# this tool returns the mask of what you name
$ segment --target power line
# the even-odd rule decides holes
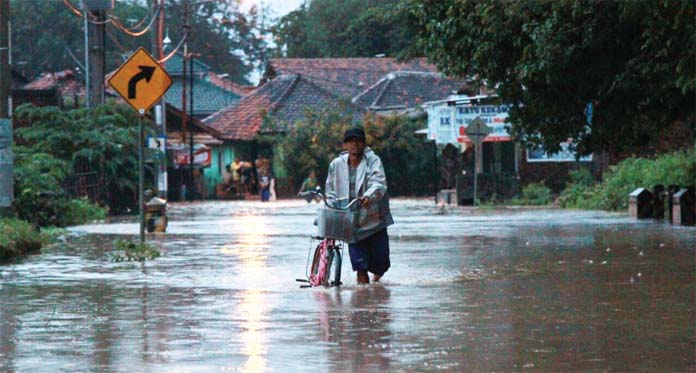
[[[153,25],[155,20],[156,20],[158,15],[161,10],[161,6],[157,6],[157,8],[150,21],[146,28],[140,31],[135,32],[127,28],[121,24],[116,17],[110,17],[113,25],[120,30],[125,33],[131,36],[138,37],[143,35],[149,31]]]
[[[80,68],[84,71],[86,71],[85,67],[75,56],[67,44],[68,43],[63,42],[65,50],[72,59],[78,66]]]
[[[161,59],[157,61],[157,62],[161,64],[165,62],[174,56],[183,45],[187,38],[186,32],[183,37],[177,46],[168,55]]]

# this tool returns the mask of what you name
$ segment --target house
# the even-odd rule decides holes
[[[36,91],[45,91],[56,90],[58,99],[57,106],[64,107],[72,107],[76,108],[80,106],[80,103],[84,103],[86,91],[83,77],[79,76],[70,69],[66,69],[55,73],[44,73],[39,77],[23,86],[23,90]]]
[[[424,114],[420,107],[426,102],[442,99],[453,92],[472,92],[471,88],[465,83],[447,78],[440,73],[415,71],[398,71],[389,73],[374,84],[356,96],[351,100],[355,104],[381,116],[400,115],[418,116]]]
[[[186,129],[194,132],[193,150],[209,149],[209,162],[204,165],[193,164],[203,172],[197,172],[204,190],[198,198],[208,198],[215,195],[215,185],[222,180],[224,167],[233,161],[236,145],[219,138],[221,134],[203,123],[202,119],[225,108],[232,107],[237,104],[247,88],[223,78],[211,71],[210,66],[197,59],[193,58],[187,61],[186,73],[183,69],[183,54],[176,53],[164,63],[164,67],[172,79],[172,84],[164,96],[164,100],[167,104],[167,145],[175,144],[177,138],[184,136],[181,132],[185,128],[181,124],[185,108],[188,121]],[[188,177],[184,167],[178,166],[176,152],[182,153],[180,149],[173,149],[168,156],[173,162],[169,170],[168,195],[179,200],[181,193],[181,185],[186,184],[184,178]],[[185,96],[183,91],[186,87]]]
[[[543,182],[553,190],[558,191],[567,177],[569,171],[581,167],[587,167],[597,175],[602,166],[602,157],[585,156],[576,160],[575,153],[571,151],[569,143],[560,144],[562,151],[550,155],[540,149],[526,149],[507,132],[509,104],[500,103],[496,95],[453,95],[444,100],[431,101],[425,104],[428,115],[428,139],[444,146],[442,154],[441,189],[456,189],[457,204],[472,204],[475,198],[484,200],[494,197],[510,198],[519,193],[524,186],[534,182]],[[476,118],[482,119],[490,130],[481,143],[481,150],[477,155],[474,143],[467,133],[467,126]],[[474,176],[477,172],[477,192],[474,196]]]
[[[242,98],[236,106],[225,109],[204,119],[204,123],[221,133],[226,141],[244,142],[251,145],[251,152],[242,155],[249,160],[261,155],[278,158],[269,145],[258,141],[259,135],[281,132],[294,122],[303,119],[309,109],[322,110],[331,107],[342,107],[352,112],[356,121],[361,120],[369,111],[378,115],[423,115],[418,107],[426,101],[445,98],[453,92],[471,91],[466,83],[449,79],[438,73],[435,67],[421,58],[406,62],[399,62],[392,58],[321,58],[305,59],[270,59],[258,88]],[[293,180],[283,180],[288,174],[281,168],[279,159],[274,159],[273,166],[279,188],[278,195],[287,195],[294,189]],[[281,128],[268,126],[269,119]]]
[[[11,82],[12,98],[12,110],[25,103],[29,103],[38,106],[62,106],[65,101],[64,97],[75,97],[71,95],[71,89],[62,89],[63,82],[71,82],[67,85],[74,86],[72,82],[76,79],[71,70],[67,70],[57,73],[48,73],[44,74],[33,82],[14,70],[12,70]],[[84,87],[81,92],[84,98]]]
[[[214,158],[213,154],[219,157],[221,153],[217,151],[223,144],[219,133],[203,123],[200,119],[188,117],[185,131],[182,119],[184,114],[172,104],[166,104],[167,127],[166,146],[167,170],[167,200],[178,201],[190,199],[191,195],[185,191],[189,188],[193,188],[197,185],[202,189],[195,192],[194,198],[208,198],[214,195],[215,183],[206,174],[222,173],[220,162]],[[191,161],[191,153],[193,153],[193,161]]]
[[[272,133],[278,130],[264,126],[264,121],[272,117],[279,123],[290,125],[294,122],[304,118],[308,109],[322,110],[344,104],[352,108],[358,119],[364,115],[364,110],[319,86],[313,81],[299,74],[291,74],[279,76],[266,82],[254,91],[241,98],[237,104],[205,118],[203,122],[221,134],[221,139],[228,143],[233,144],[238,151],[225,160],[231,161],[235,156],[245,161],[252,161],[262,156],[270,158],[274,156],[270,144],[258,140],[258,135]],[[293,187],[292,183],[279,181],[277,191],[279,195],[288,195]],[[278,160],[274,164],[274,172],[277,180],[282,180],[288,176]]]

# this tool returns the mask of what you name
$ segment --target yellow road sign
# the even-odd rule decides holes
[[[138,112],[147,110],[163,96],[172,83],[172,79],[168,74],[147,51],[140,47],[126,62],[124,62],[109,80],[108,83],[112,87]]]

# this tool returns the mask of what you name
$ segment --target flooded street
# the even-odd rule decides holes
[[[344,286],[339,289],[301,289],[295,279],[304,276],[316,205],[302,201],[254,202],[204,202],[169,206],[170,223],[166,234],[147,236],[162,251],[162,257],[143,263],[112,263],[110,254],[115,238],[137,240],[138,225],[132,221],[74,227],[68,244],[0,268],[0,372],[104,371],[135,372],[294,371],[316,369],[320,371],[613,371],[696,371],[696,230],[653,221],[635,221],[622,214],[556,210],[438,210],[431,200],[392,200],[392,211],[396,224],[389,229],[392,267],[379,285],[358,286],[347,259],[343,264]]]

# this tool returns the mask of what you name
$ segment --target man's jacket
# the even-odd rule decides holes
[[[355,193],[356,197],[368,196],[372,202],[368,208],[360,207],[354,235],[357,242],[392,224],[393,220],[390,212],[386,176],[380,158],[369,147],[365,149],[363,158],[358,166],[356,174]],[[345,150],[331,162],[326,182],[326,191],[327,199],[339,207],[345,207],[349,202],[349,192],[350,184],[349,173],[348,154]]]

